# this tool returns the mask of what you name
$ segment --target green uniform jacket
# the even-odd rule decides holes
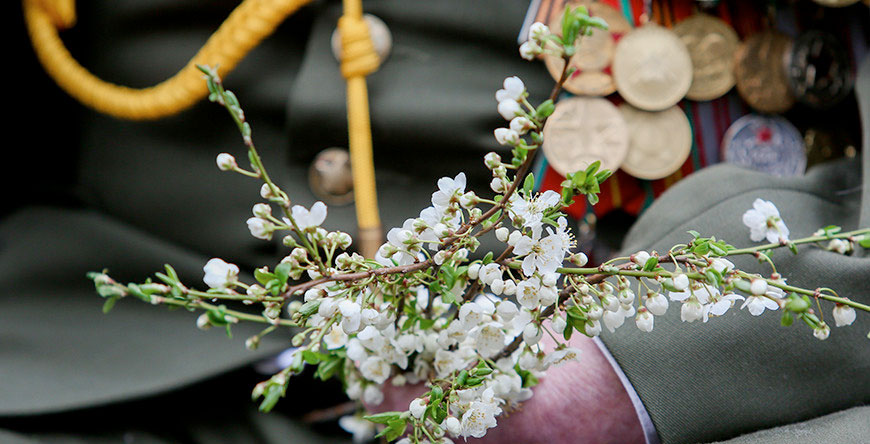
[[[256,181],[217,171],[214,156],[223,150],[244,159],[243,145],[224,111],[207,103],[158,122],[125,122],[103,116],[74,104],[49,82],[26,51],[11,107],[20,111],[10,130],[28,135],[26,144],[8,148],[14,167],[29,173],[26,180],[5,181],[9,194],[0,233],[0,442],[276,443],[338,441],[348,438],[328,426],[302,426],[297,420],[307,407],[327,407],[341,401],[340,388],[303,377],[294,383],[277,413],[258,415],[247,394],[263,378],[250,365],[287,347],[289,335],[272,334],[256,353],[244,350],[243,340],[257,329],[237,327],[231,341],[220,331],[195,329],[195,314],[124,300],[107,316],[85,273],[106,268],[119,280],[140,281],[171,262],[188,284],[201,287],[202,267],[210,257],[222,257],[246,270],[281,259],[283,247],[252,238],[244,223],[259,196]],[[834,331],[827,342],[815,341],[802,327],[780,328],[775,314],[756,319],[736,310],[706,324],[681,325],[673,306],[650,335],[628,328],[603,338],[643,400],[664,443],[710,441],[807,420],[790,428],[761,432],[745,442],[863,442],[870,433],[867,409],[851,409],[870,401],[870,352],[865,315],[850,328]],[[385,227],[396,226],[428,204],[436,178],[465,170],[477,189],[484,190],[488,179],[481,155],[496,148],[491,131],[502,124],[493,95],[507,75],[520,75],[535,97],[545,97],[552,82],[542,66],[519,59],[515,40],[527,2],[497,0],[420,2],[387,0],[366,2],[365,9],[386,21],[393,35],[392,55],[369,82],[379,197]],[[307,184],[307,170],[313,156],[325,147],[346,145],[344,84],[328,44],[341,8],[339,2],[320,2],[301,11],[248,56],[224,82],[238,94],[254,129],[254,139],[274,178],[298,204],[310,205],[315,199]],[[686,239],[686,229],[714,233],[740,246],[750,242],[739,217],[757,196],[775,201],[793,233],[808,233],[829,224],[870,226],[869,169],[864,161],[864,190],[858,161],[817,168],[804,178],[776,179],[728,167],[711,168],[680,183],[647,212],[626,238],[628,250],[661,248]],[[66,35],[75,56],[101,78],[131,86],[154,85],[182,67],[232,9],[236,2],[79,1],[79,25]],[[794,259],[784,252],[775,257],[793,283],[807,286],[832,285],[843,295],[866,303],[870,294],[870,257],[846,257],[811,249]],[[330,206],[326,227],[355,233],[353,208]],[[27,50],[22,28],[17,48]]]

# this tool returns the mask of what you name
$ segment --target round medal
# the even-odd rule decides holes
[[[620,168],[631,175],[642,179],[653,180],[667,177],[679,169],[685,162],[691,152],[692,140],[692,131],[691,126],[684,112],[677,106],[658,112],[643,111],[628,104],[622,104],[619,108],[628,128],[630,140],[628,153]]]
[[[819,31],[808,31],[799,36],[795,41],[790,56],[787,75],[791,91],[798,100],[809,105],[821,108],[833,106],[845,98],[851,90],[852,84],[851,68],[847,52],[833,35]]]
[[[676,25],[673,30],[680,38],[687,47],[692,61],[693,73],[692,83],[686,95],[689,100],[704,101],[712,100],[726,94],[734,85],[735,81],[733,71],[734,65],[734,54],[739,43],[738,36],[732,27],[722,20],[707,14],[700,13],[687,18]]]
[[[353,180],[348,150],[337,148],[329,148],[318,153],[309,169],[309,186],[315,195],[330,205],[338,205],[347,204],[353,201]]]
[[[754,109],[767,113],[780,113],[789,109],[794,104],[794,98],[789,89],[786,74],[786,59],[791,49],[792,41],[790,37],[775,31],[765,31],[754,35],[741,44],[736,51],[734,65],[737,90],[745,102]]]
[[[746,115],[734,122],[725,133],[722,143],[722,149],[727,162],[764,172],[778,176],[787,176],[803,174],[805,170],[807,161],[803,140],[799,131],[789,122],[785,118],[774,116]]]
[[[591,16],[600,17],[608,23],[610,30],[593,29],[591,35],[582,38],[575,54],[570,60],[571,66],[576,69],[569,79],[563,85],[564,89],[575,94],[597,96],[609,95],[615,91],[615,86],[610,71],[615,45],[615,41],[630,30],[631,26],[621,13],[612,7],[600,2],[582,2],[570,4],[571,6],[586,5]],[[564,66],[564,59],[547,54],[544,58],[545,65],[552,77],[558,81]],[[557,34],[561,34],[561,15],[557,15],[550,25],[550,29]]]
[[[648,24],[629,33],[620,40],[615,51],[613,65],[613,74],[617,90],[626,101],[639,108],[649,111],[657,111],[667,109],[679,102],[686,94],[692,84],[692,61],[685,44],[673,32],[654,24]]]
[[[606,99],[586,97],[574,97],[559,101],[554,112],[547,121],[543,130],[543,152],[552,168],[563,176],[584,169],[596,160],[601,161],[601,167],[614,171],[621,165],[628,151],[629,135],[625,122],[617,108]]]

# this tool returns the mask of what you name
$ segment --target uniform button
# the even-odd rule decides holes
[[[370,14],[364,14],[364,20],[368,23],[369,30],[373,45],[381,63],[388,57],[392,46],[392,36],[386,24],[379,18]],[[341,61],[342,48],[341,47],[341,39],[337,28],[331,35],[331,47],[336,60]]]

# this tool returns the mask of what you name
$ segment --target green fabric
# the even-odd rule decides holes
[[[779,314],[768,312],[757,318],[735,309],[708,323],[680,324],[679,305],[672,303],[666,315],[656,321],[656,329],[648,334],[631,329],[601,336],[638,392],[664,443],[725,439],[750,431],[806,420],[824,414],[870,402],[870,351],[866,337],[870,322],[862,314],[850,328],[834,328],[828,341],[816,341],[805,326],[779,327]],[[863,165],[860,159],[846,160],[813,168],[804,177],[778,178],[725,165],[713,167],[684,179],[659,199],[634,225],[625,239],[624,253],[645,250],[666,251],[670,246],[689,240],[688,229],[715,235],[737,246],[749,246],[748,231],[740,217],[757,197],[775,202],[793,237],[808,235],[817,229],[833,223],[849,230],[868,225],[870,156],[864,156]],[[841,295],[864,303],[870,302],[870,257],[845,256],[811,247],[794,256],[786,250],[776,252],[772,257],[791,283],[807,288],[831,286]],[[857,88],[864,126],[864,142],[867,147],[870,109],[870,58],[861,69]],[[732,260],[738,267],[768,273],[768,268],[747,257]]]
[[[812,443],[826,442],[844,444],[865,444],[870,436],[870,405],[846,410],[804,422],[782,426],[745,435],[726,441],[722,441],[718,444],[779,444]]]

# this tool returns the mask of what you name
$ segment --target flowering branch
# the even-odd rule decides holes
[[[811,244],[842,254],[870,246],[870,228],[841,233],[840,227],[826,227],[806,238],[794,240],[774,204],[758,199],[742,217],[752,240],[769,243],[740,250],[723,241],[691,232],[692,239],[663,253],[641,251],[588,268],[588,257],[579,252],[563,211],[579,194],[596,204],[599,185],[611,175],[596,162],[567,176],[560,191],[534,192],[535,178],[529,171],[562,84],[570,75],[569,60],[576,51],[579,38],[607,25],[581,7],[565,10],[560,37],[538,22],[531,27],[530,40],[519,47],[522,57],[532,59],[544,53],[564,58],[564,69],[548,100],[534,107],[521,79],[509,76],[495,95],[498,112],[510,123],[493,131],[497,143],[511,150],[508,162],[493,151],[483,161],[492,174],[490,200],[467,190],[465,174],[440,179],[429,206],[391,231],[373,259],[348,251],[353,241],[348,233],[321,228],[328,210],[321,201],[308,208],[295,204],[269,177],[252,141],[251,129],[234,94],[224,89],[216,69],[202,66],[212,101],[224,106],[240,130],[252,169],[241,169],[232,154],[220,153],[217,167],[263,181],[260,196],[266,201],[254,205],[247,226],[254,237],[267,240],[284,231],[283,244],[291,251],[275,265],[254,269],[254,282],[241,281],[238,266],[213,257],[203,268],[206,292],[186,287],[170,266],[142,284],[120,284],[104,273],[89,273],[108,310],[121,298],[132,296],[148,303],[203,311],[196,324],[201,328],[230,326],[243,321],[266,324],[264,331],[247,339],[246,347],[256,348],[262,337],[280,328],[294,328],[292,364],[256,386],[252,397],[261,400],[260,409],[268,412],[286,393],[289,377],[314,364],[319,379],[339,378],[350,399],[374,406],[382,402],[384,385],[423,384],[426,390],[402,412],[346,415],[339,424],[359,436],[375,434],[404,443],[451,442],[449,437],[481,437],[498,422],[495,418],[533,396],[532,389],[544,370],[578,358],[580,352],[567,344],[575,332],[591,337],[619,328],[630,317],[641,331],[652,331],[655,317],[665,314],[671,302],[679,303],[682,322],[707,321],[724,315],[739,301],[753,316],[780,309],[784,326],[800,318],[820,340],[831,334],[822,312],[822,301],[835,304],[832,313],[836,327],[853,324],[857,310],[870,311],[870,306],[849,300],[828,288],[804,289],[789,284],[776,271],[771,252],[785,246],[797,254],[799,246]],[[738,269],[726,257],[751,253],[774,268],[770,277]],[[506,247],[497,257],[492,251],[475,260],[481,236],[491,232]],[[259,308],[260,314],[211,303],[220,300]],[[547,350],[540,341],[545,333],[553,338],[555,349]],[[281,217],[272,215],[272,204],[280,207]]]

